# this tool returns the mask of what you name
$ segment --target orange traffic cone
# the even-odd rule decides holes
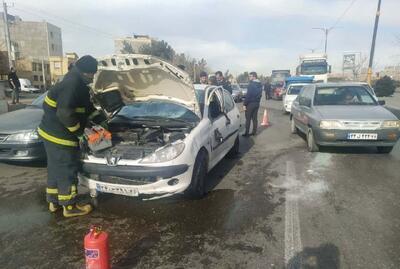
[[[267,109],[264,110],[263,119],[261,125],[262,126],[268,127],[269,125],[269,119]]]

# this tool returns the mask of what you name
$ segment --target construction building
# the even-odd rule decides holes
[[[147,35],[134,35],[131,37],[119,38],[114,40],[115,53],[117,54],[124,53],[139,53],[140,48],[147,45],[151,45],[151,43],[153,39],[151,38]]]

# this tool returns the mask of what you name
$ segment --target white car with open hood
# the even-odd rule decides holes
[[[131,54],[133,55],[116,55],[99,59],[99,68],[92,85],[93,100],[109,115],[108,128],[112,135],[112,148],[97,152],[86,151],[83,161],[82,171],[79,175],[80,183],[88,187],[93,198],[100,192],[131,196],[137,196],[147,199],[164,197],[180,193],[184,193],[197,198],[205,195],[205,186],[206,174],[227,154],[235,155],[239,148],[239,133],[240,119],[239,112],[229,92],[220,87],[199,85],[193,85],[187,73],[170,64],[152,56]]]

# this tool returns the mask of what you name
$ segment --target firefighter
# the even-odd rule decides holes
[[[71,217],[85,215],[91,212],[92,208],[91,204],[78,204],[76,200],[78,179],[77,175],[80,163],[79,143],[89,116],[95,109],[91,102],[88,84],[92,83],[94,75],[97,71],[97,60],[91,56],[87,55],[80,58],[62,80],[49,90],[43,104],[44,115],[38,129],[38,133],[44,142],[47,158],[48,179],[47,181],[46,196],[50,212],[55,212],[62,207],[64,217]]]

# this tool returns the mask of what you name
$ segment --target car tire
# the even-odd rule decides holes
[[[207,152],[203,149],[201,150],[200,150],[196,158],[195,163],[193,169],[191,182],[186,192],[187,196],[193,199],[198,199],[203,198],[206,192],[205,189],[205,177],[207,173],[207,159],[208,161]]]
[[[307,132],[307,147],[309,152],[318,152],[319,150],[319,146],[316,144],[312,128],[309,128]]]
[[[391,152],[393,148],[393,146],[379,146],[381,147],[377,147],[377,149],[378,153],[387,154]]]
[[[298,130],[296,126],[294,121],[293,116],[290,118],[290,129],[292,134],[297,134],[298,132]]]
[[[240,142],[239,141],[239,136],[237,136],[235,140],[234,144],[230,150],[227,154],[227,157],[230,158],[235,158],[239,153]]]

